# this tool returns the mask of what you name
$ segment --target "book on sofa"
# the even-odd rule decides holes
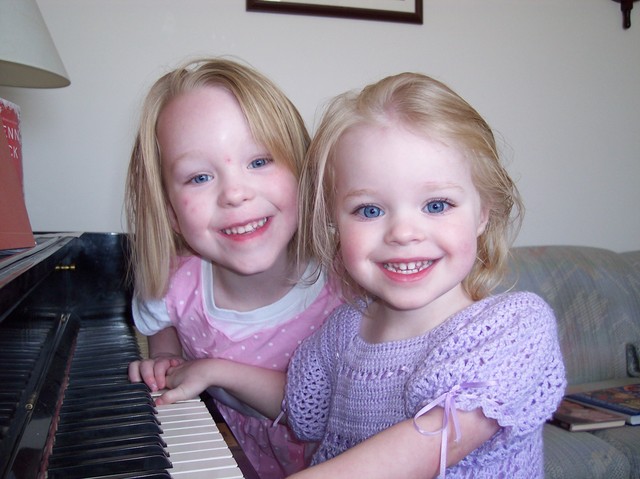
[[[572,401],[600,408],[622,414],[625,418],[627,423],[633,425],[640,424],[640,383],[605,388],[571,394],[567,395],[566,398]]]
[[[550,423],[570,431],[585,431],[625,426],[625,417],[618,414],[579,403],[564,398],[555,413]]]

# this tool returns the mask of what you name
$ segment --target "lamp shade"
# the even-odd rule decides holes
[[[0,0],[0,85],[33,88],[55,88],[69,86],[70,80],[35,0]]]

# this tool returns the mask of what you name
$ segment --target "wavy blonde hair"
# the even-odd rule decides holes
[[[488,222],[477,242],[477,258],[470,273],[463,282],[463,287],[473,300],[477,300],[487,296],[500,281],[505,273],[510,246],[520,227],[524,209],[518,190],[500,160],[492,130],[475,109],[443,83],[421,74],[404,73],[388,77],[357,92],[348,92],[338,96],[330,102],[309,148],[299,190],[301,210],[300,218],[309,219],[299,224],[298,256],[303,257],[309,250],[320,259],[321,264],[341,281],[343,292],[348,299],[367,294],[347,273],[340,258],[338,233],[333,226],[336,151],[339,141],[347,131],[357,125],[368,124],[376,125],[397,121],[418,135],[441,141],[461,150],[469,163],[473,182],[488,213]]]
[[[299,179],[304,158],[310,139],[301,115],[284,93],[269,79],[249,66],[225,58],[211,58],[190,61],[161,77],[150,89],[143,104],[139,127],[132,152],[127,175],[125,205],[131,242],[130,272],[134,278],[136,291],[142,298],[160,298],[166,290],[173,263],[177,255],[190,252],[188,246],[171,226],[169,214],[169,202],[163,184],[161,172],[161,157],[156,130],[158,119],[164,108],[172,99],[184,93],[206,86],[218,86],[226,89],[235,96],[247,120],[255,141],[263,145],[277,162],[283,162]],[[294,237],[291,248],[296,247]]]

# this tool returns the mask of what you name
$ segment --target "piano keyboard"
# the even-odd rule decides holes
[[[196,400],[156,407],[148,388],[143,384],[132,384],[128,381],[127,368],[129,362],[138,357],[138,346],[128,326],[121,322],[108,319],[83,322],[78,333],[78,341],[69,372],[69,383],[64,395],[46,473],[47,479],[84,479],[89,478],[112,479],[201,479],[240,479],[244,476],[204,402]]]
[[[178,479],[186,478],[191,479],[240,479],[244,477],[222,435],[216,426],[205,404],[197,399],[158,407],[158,416],[163,431],[162,436],[167,445],[167,450],[173,467],[169,471],[172,477]]]

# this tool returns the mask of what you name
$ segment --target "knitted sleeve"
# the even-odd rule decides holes
[[[290,427],[299,439],[303,441],[318,441],[322,439],[327,424],[330,401],[332,394],[332,373],[335,369],[334,361],[346,337],[343,313],[350,308],[346,306],[339,306],[331,315],[319,330],[304,341],[297,349],[290,362],[287,374],[287,383],[285,391],[285,407]]]
[[[551,415],[562,397],[566,385],[564,368],[556,330],[555,317],[550,307],[539,297],[531,293],[512,293],[494,297],[482,302],[480,308],[473,309],[472,316],[456,316],[450,329],[445,328],[432,338],[436,345],[430,350],[409,387],[406,399],[407,412],[415,414],[421,406],[447,392],[459,388],[455,401],[456,408],[466,411],[481,407],[485,415],[494,419],[511,434],[522,435],[540,427]]]

